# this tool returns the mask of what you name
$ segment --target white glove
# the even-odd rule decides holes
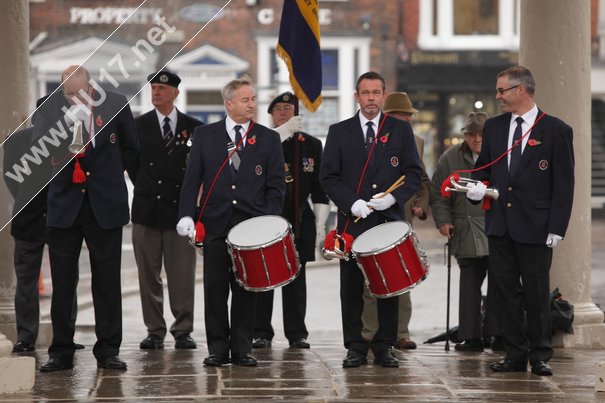
[[[192,218],[188,216],[181,218],[177,224],[176,228],[177,232],[180,236],[185,236],[190,237],[193,235],[195,226],[194,222]]]
[[[366,201],[360,199],[356,201],[355,201],[351,208],[351,213],[357,217],[366,218],[372,211],[367,205]]]
[[[316,246],[322,245],[325,238],[325,224],[328,217],[330,211],[330,207],[328,204],[320,203],[314,203],[314,209],[316,228]]]
[[[480,201],[484,198],[487,187],[486,185],[481,182],[477,182],[475,183],[471,183],[468,185],[467,198],[474,201]]]
[[[550,248],[555,248],[560,241],[564,238],[560,236],[555,234],[550,233],[547,235],[546,246]]]
[[[368,206],[378,211],[382,211],[388,209],[396,203],[396,199],[390,193],[382,197],[383,193],[379,193],[374,195],[370,201],[368,202]]]
[[[302,116],[294,116],[285,123],[280,126],[276,127],[274,130],[278,132],[280,136],[282,142],[289,138],[293,133],[298,132],[302,130]]]

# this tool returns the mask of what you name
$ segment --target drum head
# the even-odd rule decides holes
[[[352,246],[353,252],[359,254],[370,253],[382,250],[396,244],[408,236],[411,228],[408,223],[401,221],[393,221],[376,226],[366,231],[356,238]]]
[[[283,217],[277,216],[259,216],[244,221],[238,224],[231,229],[227,237],[227,241],[232,245],[243,248],[254,247],[260,247],[266,245],[283,238],[287,232],[290,224]]]

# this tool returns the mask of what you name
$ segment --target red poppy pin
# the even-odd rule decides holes
[[[305,139],[303,135],[302,134],[298,134],[297,139],[302,142],[303,141],[305,141]]]
[[[254,145],[256,142],[256,135],[253,136],[247,139],[247,143],[250,145]]]
[[[390,135],[390,133],[387,133],[385,134],[379,138],[379,141],[384,145],[388,142]]]
[[[188,134],[186,130],[182,130],[181,134],[183,138],[188,138]]]
[[[103,124],[103,123],[102,119],[100,115],[97,115],[95,122],[97,126],[97,127],[101,127]]]
[[[527,145],[532,147],[537,146],[541,144],[542,144],[542,142],[532,138],[533,139],[529,139]]]

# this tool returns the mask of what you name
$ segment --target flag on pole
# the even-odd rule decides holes
[[[318,16],[319,10],[319,0],[284,0],[279,33],[279,37],[276,52],[278,56],[282,58],[288,67],[291,86],[308,111],[313,112],[318,108],[322,101],[321,91],[322,87],[322,71],[320,41],[320,32]]]

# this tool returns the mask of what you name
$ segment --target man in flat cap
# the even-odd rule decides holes
[[[134,186],[134,195],[132,207],[132,238],[139,276],[140,291],[144,323],[147,329],[147,337],[140,342],[140,349],[163,349],[167,328],[163,313],[163,287],[161,273],[163,261],[168,287],[170,307],[175,320],[170,329],[177,349],[196,349],[196,343],[190,335],[193,330],[195,273],[196,259],[195,249],[190,246],[186,238],[178,236],[176,229],[181,186],[192,141],[193,130],[202,122],[177,110],[174,102],[179,93],[178,86],[181,80],[176,74],[163,70],[148,76],[154,109],[136,118],[141,148],[132,179]]]
[[[464,135],[464,141],[447,149],[440,158],[431,182],[431,206],[435,223],[441,235],[447,237],[460,269],[459,314],[459,327],[458,334],[462,342],[455,345],[456,351],[472,351],[479,352],[484,350],[484,339],[489,335],[485,333],[481,314],[482,293],[481,286],[487,275],[489,260],[488,241],[485,232],[485,212],[480,204],[472,204],[463,193],[452,192],[449,198],[441,197],[441,186],[444,180],[456,170],[465,170],[473,168],[481,150],[484,124],[489,116],[484,112],[470,112],[462,131]],[[486,332],[491,336],[497,336],[496,323],[492,321],[492,294],[488,286],[486,317],[488,325]],[[471,174],[460,174],[468,178]]]
[[[282,215],[291,223],[295,237],[295,241],[301,264],[297,278],[282,288],[283,318],[285,335],[291,348],[310,348],[309,344],[306,340],[308,333],[305,323],[306,305],[306,285],[305,270],[306,262],[315,260],[315,250],[317,243],[325,238],[325,222],[329,213],[329,201],[319,182],[319,167],[321,162],[322,144],[320,140],[295,128],[300,121],[298,114],[298,98],[290,92],[284,92],[276,97],[270,104],[267,112],[272,116],[273,123],[280,135],[288,134],[282,142],[286,174],[286,197]],[[259,294],[256,299],[255,319],[253,348],[270,348],[274,332],[271,322],[274,292],[270,290]],[[307,200],[310,195],[313,205],[313,209]]]
[[[397,338],[394,347],[398,349],[415,349],[418,345],[411,339],[409,328],[412,312],[411,292],[399,295],[399,305]],[[429,186],[430,182],[423,163],[423,169],[421,187],[404,205],[405,220],[412,224],[415,216],[422,220],[426,220],[429,206]],[[384,103],[384,112],[397,119],[411,123],[418,110],[414,108],[408,94],[404,92],[387,93]],[[364,308],[362,318],[364,325],[362,335],[370,341],[378,328],[378,322],[376,304],[376,298],[372,296],[366,286],[364,293]],[[422,158],[424,150],[424,139],[414,133],[414,140],[418,154]]]

